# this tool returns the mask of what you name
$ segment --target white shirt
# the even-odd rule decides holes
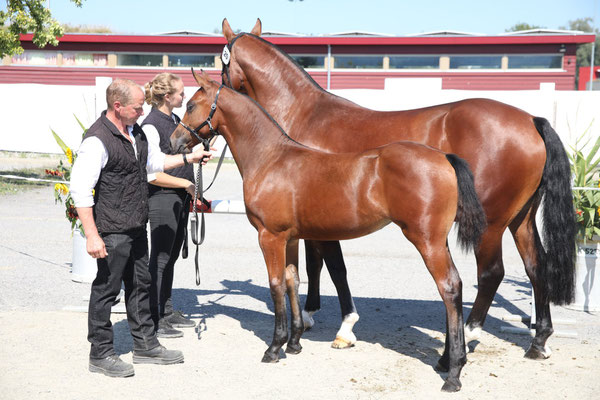
[[[151,124],[146,124],[143,128],[145,134],[148,142],[149,146],[154,146],[160,150],[160,136],[155,126]],[[156,179],[156,173],[151,173],[149,172],[147,176],[148,183]],[[171,113],[171,117],[176,124],[177,122],[175,116]],[[163,172],[161,171],[155,171],[158,172]]]
[[[72,170],[70,184],[70,192],[76,207],[92,207],[94,203],[92,192],[97,183],[102,169],[106,166],[108,159],[108,153],[103,143],[96,137],[89,137],[82,142],[77,154],[77,158]],[[148,157],[146,167],[148,173],[155,173],[164,171],[165,154],[161,152],[157,142],[151,144],[148,140]],[[137,148],[135,139],[132,134],[133,126],[127,126],[128,135],[131,141],[136,157],[137,157]]]

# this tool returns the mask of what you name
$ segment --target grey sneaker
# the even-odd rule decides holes
[[[179,338],[184,336],[184,332],[174,329],[173,327],[165,317],[159,320],[157,332],[156,333],[158,338]]]
[[[176,310],[172,313],[164,317],[171,325],[172,327],[177,328],[192,328],[196,326],[195,322],[189,319],[184,317],[181,311]]]
[[[165,365],[181,363],[185,360],[182,352],[177,350],[167,350],[164,346],[160,345],[150,350],[133,350],[133,364],[158,364]]]
[[[132,365],[121,360],[118,355],[114,354],[101,359],[89,358],[89,371],[96,373],[101,373],[107,376],[112,377],[129,377],[134,375],[134,369]]]

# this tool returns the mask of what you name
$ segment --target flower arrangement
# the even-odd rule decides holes
[[[72,231],[76,229],[80,230],[84,234],[82,225],[80,221],[72,198],[69,189],[68,184],[70,180],[71,170],[77,156],[64,142],[56,132],[51,129],[51,131],[57,143],[61,148],[67,158],[66,163],[60,160],[56,169],[46,169],[45,171],[48,176],[61,178],[66,183],[55,183],[54,190],[55,203],[60,203],[65,205],[65,215],[69,222],[70,222]],[[76,116],[75,117],[83,131],[82,137],[88,131]]]
[[[592,137],[588,136],[589,126],[582,136],[576,140],[574,148],[572,147],[573,152],[569,156],[571,163],[571,169],[574,179],[574,184],[573,195],[578,233],[579,238],[585,241],[593,238],[594,235],[600,236],[600,183],[599,176],[600,156],[599,152],[600,146],[600,137],[592,144],[589,152],[585,155],[582,150],[591,144]]]

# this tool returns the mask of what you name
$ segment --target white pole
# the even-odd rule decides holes
[[[593,79],[594,75],[593,72],[594,68],[595,48],[596,35],[594,41],[592,44],[592,48],[590,64],[590,73],[589,86],[588,90],[593,90]],[[594,7],[594,14],[592,22],[592,31],[595,36],[595,31],[596,11],[596,7]]]
[[[328,44],[328,48],[327,67],[327,90],[330,90],[330,82],[331,64],[331,45]]]

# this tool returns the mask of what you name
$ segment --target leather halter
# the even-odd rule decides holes
[[[203,144],[206,150],[208,146],[210,138],[206,139],[201,138],[198,133],[203,127],[208,125],[211,135],[215,136],[219,134],[219,132],[213,128],[211,121],[213,117],[217,107],[217,103],[220,92],[224,85],[225,84],[221,84],[216,94],[214,101],[211,105],[211,109],[208,116],[205,121],[200,124],[196,129],[193,129],[181,121],[178,123],[182,126],[196,138],[199,142]]]
[[[192,241],[196,247],[195,256],[195,262],[196,284],[199,286],[201,282],[200,276],[199,257],[199,246],[203,243],[205,235],[205,230],[204,209],[206,204],[203,195],[212,185],[215,181],[222,164],[227,148],[225,144],[212,180],[206,189],[203,186],[202,171],[202,164],[200,163],[197,170],[194,195],[192,200],[194,216],[191,219],[191,230]],[[217,107],[217,103],[220,92],[224,85],[221,84],[216,94],[214,101],[211,105],[211,110],[206,120],[199,125],[196,129],[193,129],[181,121],[178,123],[182,126],[202,143],[205,151],[210,151],[210,141],[214,136],[219,135],[219,132],[213,128],[211,121]],[[204,139],[200,137],[198,133],[203,127],[208,125],[212,137]],[[199,198],[203,204],[200,208],[201,216],[200,222],[198,219],[198,211],[197,202]]]

